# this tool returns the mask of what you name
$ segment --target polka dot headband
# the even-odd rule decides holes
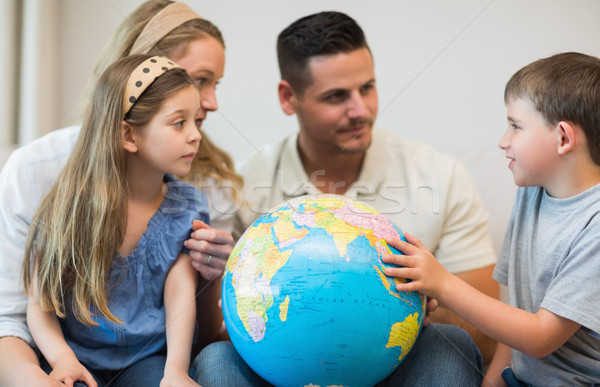
[[[125,116],[140,96],[155,80],[168,71],[175,68],[183,68],[167,58],[162,56],[154,56],[149,58],[136,67],[136,68],[129,77],[127,83],[123,97],[122,104],[123,111]]]

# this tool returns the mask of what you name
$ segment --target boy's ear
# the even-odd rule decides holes
[[[573,149],[575,145],[575,130],[571,124],[565,121],[560,121],[557,125],[557,132],[559,140],[558,147],[558,154],[562,155],[567,153]]]
[[[295,112],[295,100],[297,99],[296,94],[289,83],[283,79],[278,86],[278,94],[281,107],[285,114],[289,115],[293,115]]]
[[[123,148],[127,151],[131,153],[136,153],[138,149],[136,144],[135,137],[133,133],[133,128],[129,124],[122,120],[121,127],[121,141]]]

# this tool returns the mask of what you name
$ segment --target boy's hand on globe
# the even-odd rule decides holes
[[[195,220],[192,225],[193,231],[190,238],[184,242],[185,246],[190,250],[190,256],[192,259],[192,264],[196,270],[198,270],[202,277],[207,280],[212,280],[222,275],[228,258],[233,248],[234,243],[232,235],[225,231],[212,228],[202,221]]]
[[[400,251],[405,255],[383,254],[382,259],[384,262],[394,264],[401,267],[386,267],[385,274],[389,276],[410,279],[410,282],[402,283],[397,284],[397,291],[418,291],[428,296],[433,297],[438,299],[442,296],[447,285],[451,280],[452,276],[424,246],[420,240],[410,234],[405,233],[406,242],[399,240],[390,240],[386,242]]]

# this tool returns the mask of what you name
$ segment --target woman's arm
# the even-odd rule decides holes
[[[559,348],[580,328],[580,324],[541,308],[534,314],[503,303],[480,292],[444,269],[434,256],[426,250],[417,238],[409,234],[404,234],[407,242],[397,241],[388,241],[406,255],[384,255],[385,262],[403,266],[398,268],[386,268],[386,274],[391,276],[412,279],[407,283],[401,283],[396,287],[401,291],[419,291],[429,296],[435,297],[441,305],[447,307],[467,322],[495,340],[532,357],[544,357]]]
[[[198,353],[203,347],[215,341],[229,339],[224,327],[222,312],[218,304],[221,296],[221,279],[228,258],[234,246],[233,237],[229,232],[213,228],[201,221],[194,221],[192,226],[194,230],[190,239],[185,242],[185,246],[190,249],[190,255],[192,259],[192,264],[200,274],[197,297],[198,313],[197,311],[198,334],[193,353]]]
[[[0,338],[0,386],[6,387],[29,386],[52,387],[65,387],[61,382],[47,375],[40,367],[37,356],[33,349],[27,343],[21,339],[16,337],[7,336]]]
[[[71,385],[76,381],[84,381],[90,387],[96,387],[96,383],[92,376],[82,364],[78,360],[74,353],[65,340],[58,320],[54,313],[43,311],[39,303],[37,287],[37,270],[34,268],[29,298],[27,308],[27,322],[31,333],[38,347],[50,365],[54,369],[49,375],[67,385]]]
[[[166,318],[167,356],[163,380],[161,382],[161,387],[174,386],[198,386],[188,375],[196,315],[196,302],[195,298],[198,279],[198,274],[191,264],[191,256],[181,253],[167,275],[164,292],[164,298]]]

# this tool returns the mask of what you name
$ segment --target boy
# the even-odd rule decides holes
[[[500,258],[494,273],[495,279],[509,286],[510,306],[483,295],[446,271],[415,237],[406,234],[407,243],[391,242],[407,255],[385,256],[384,261],[406,267],[386,269],[389,276],[411,278],[412,282],[397,285],[399,290],[418,290],[433,297],[467,321],[500,343],[482,385],[587,385],[600,383],[600,283],[598,276],[600,261],[600,105],[600,59],[579,53],[563,53],[531,63],[518,71],[507,83],[505,93],[509,126],[498,144],[506,153],[515,183],[520,187]]]

